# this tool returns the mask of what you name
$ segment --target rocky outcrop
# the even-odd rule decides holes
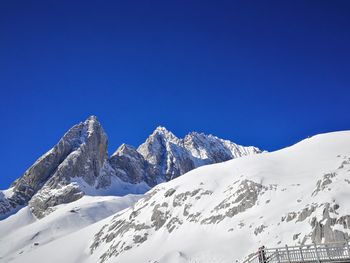
[[[319,207],[323,209],[322,217],[320,219],[316,216],[312,217],[311,221],[310,223],[313,229],[311,236],[312,241],[316,243],[329,242],[335,242],[348,240],[349,236],[346,230],[350,229],[350,216],[348,215],[339,216],[336,211],[340,207],[335,206],[331,206],[328,202]]]

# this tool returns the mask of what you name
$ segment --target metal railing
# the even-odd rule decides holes
[[[253,254],[249,255],[247,259],[242,262],[245,263],[301,263],[305,262],[309,263],[314,262],[350,262],[350,246],[348,240],[343,242],[330,243],[320,244],[316,245],[316,244],[297,246],[288,246],[276,248],[265,248],[259,249],[259,251]]]

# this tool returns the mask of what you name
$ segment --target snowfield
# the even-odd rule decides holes
[[[35,219],[26,207],[16,214],[0,222],[0,262],[110,262],[126,263],[135,262],[170,263],[174,262],[221,263],[241,261],[260,246],[274,247],[288,245],[326,242],[343,240],[349,237],[350,227],[350,130],[319,135],[306,139],[295,145],[278,151],[247,156],[216,164],[201,167],[191,171],[169,182],[158,185],[143,196],[109,197],[85,197],[75,202],[61,206],[42,220]]]
[[[65,262],[64,257],[69,254],[68,251],[71,251],[72,261],[68,262],[81,262],[77,259],[81,256],[80,250],[73,250],[79,248],[83,249],[84,243],[88,244],[93,235],[93,231],[96,222],[100,222],[107,217],[130,206],[139,199],[143,195],[128,195],[123,197],[105,196],[101,197],[89,196],[85,196],[77,201],[71,203],[58,206],[56,210],[46,217],[39,220],[33,216],[28,207],[22,209],[14,215],[0,222],[0,262],[31,262],[42,262],[42,260],[49,262]],[[27,259],[27,253],[33,254],[33,259]],[[84,238],[81,234],[75,235],[76,232],[84,233],[84,229],[86,234]],[[36,253],[39,253],[39,258],[34,257]],[[78,238],[74,241],[74,235]]]

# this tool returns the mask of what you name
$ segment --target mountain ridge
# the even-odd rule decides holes
[[[234,158],[249,154],[256,154],[261,152],[257,147],[244,147],[211,135],[202,134],[191,132],[183,139],[178,138],[164,127],[158,126],[147,139],[144,143],[137,148],[123,143],[112,155],[108,156],[108,137],[96,116],[92,115],[67,131],[55,146],[36,160],[34,164],[19,178],[12,183],[9,190],[0,192],[0,219],[12,214],[25,205],[29,204],[31,211],[40,219],[53,211],[57,205],[74,201],[79,199],[87,193],[96,195],[106,193],[117,195],[131,193],[143,193],[159,183],[171,180],[197,167],[207,164],[225,161]],[[198,155],[198,150],[207,154],[203,156]],[[197,138],[196,146],[192,141]],[[214,151],[208,148],[216,146]]]
[[[84,221],[88,211],[99,211],[107,215],[109,210],[98,204],[97,198],[102,198],[106,204],[115,201],[101,197],[84,197],[72,203],[60,205],[57,210],[42,219],[24,225],[20,222],[32,220],[27,207],[8,219],[0,222],[0,259],[10,262],[36,262],[49,259],[53,263],[65,262],[69,263],[118,262],[122,263],[135,262],[163,263],[178,262],[218,263],[239,262],[263,245],[269,248],[295,245],[342,241],[350,238],[350,207],[348,203],[350,196],[350,130],[313,136],[294,145],[274,152],[250,155],[220,163],[202,166],[172,180],[155,186],[144,195],[130,198],[126,209],[110,213],[108,217],[83,227],[79,224],[69,232],[63,235],[65,229],[56,231],[52,234],[46,230],[46,219],[60,228],[67,225],[63,219],[67,215],[76,222]],[[18,229],[8,231],[13,224],[18,225]],[[54,252],[58,257],[50,257]],[[16,245],[9,247],[8,242]],[[52,240],[55,235],[61,237]],[[91,199],[87,205],[87,198]]]

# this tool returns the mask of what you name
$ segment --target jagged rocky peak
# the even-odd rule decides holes
[[[221,148],[226,148],[230,153],[230,159],[250,154],[259,153],[263,152],[259,148],[252,146],[242,146],[227,140],[222,139],[210,134],[209,135],[202,133],[192,132],[185,136],[184,141],[185,145],[189,148],[199,148],[213,151],[218,150],[218,145]],[[200,158],[206,158],[204,156]]]
[[[111,155],[111,159],[120,156],[128,155],[132,155],[136,153],[137,153],[137,149],[133,146],[124,143],[120,146],[119,146],[117,150]]]
[[[202,133],[193,132],[184,137],[184,144],[186,148],[195,157],[202,160],[212,160],[218,162],[226,161],[233,158],[243,156],[245,152],[238,151],[236,154],[233,150],[237,144],[235,144],[229,141],[222,140],[215,136],[211,135],[207,135]],[[246,148],[247,147],[242,147],[242,150]]]
[[[145,143],[141,144],[137,149],[139,153],[153,165],[159,164],[169,148],[169,143],[176,144],[174,145],[180,144],[180,140],[171,132],[164,127],[158,126],[153,132],[147,139]]]
[[[163,126],[158,126],[153,132],[151,136],[157,134],[162,135],[167,138],[173,140],[178,140],[178,138],[170,131],[165,127]]]
[[[29,203],[34,214],[39,217],[42,217],[47,209],[56,205],[73,201],[78,199],[84,195],[78,184],[74,184],[71,182],[79,180],[91,186],[95,185],[108,157],[107,149],[108,141],[107,136],[98,120],[95,116],[90,116],[87,120],[78,124],[73,126],[61,139],[54,147],[38,159],[24,174],[24,175],[13,183],[13,194],[7,200],[11,205],[7,212],[14,208]]]
[[[170,141],[176,143],[179,141],[179,137],[178,139],[173,133],[163,126],[158,126],[147,139],[145,143],[149,142],[160,141]],[[140,147],[142,146],[141,144]]]
[[[207,135],[202,133],[192,132],[185,136],[182,140],[175,136],[172,132],[168,131],[165,127],[159,126],[155,130],[147,139],[146,142],[139,146],[137,150],[144,158],[148,163],[154,167],[158,174],[158,179],[155,181],[168,181],[193,169],[203,165],[217,163],[246,155],[259,153],[262,151],[255,147],[246,147],[238,145],[227,140],[224,140],[212,135]]]

